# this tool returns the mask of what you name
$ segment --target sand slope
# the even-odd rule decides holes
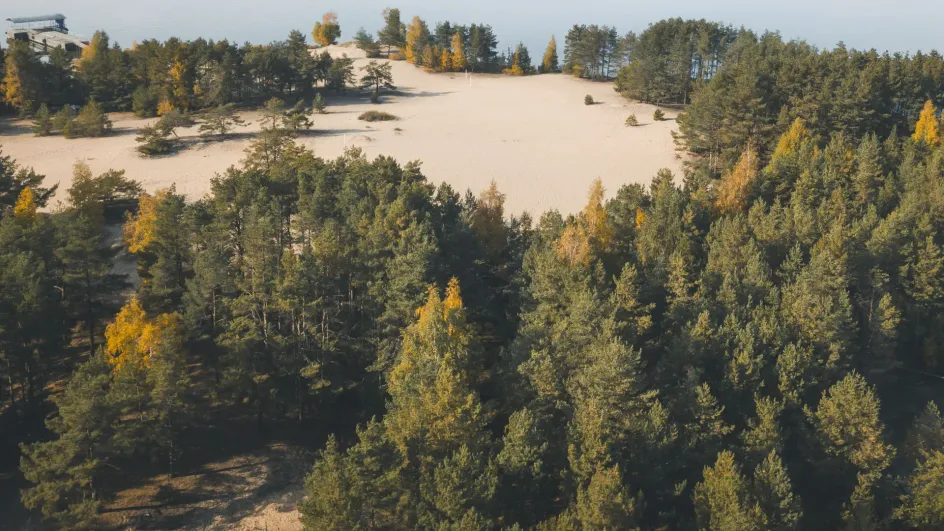
[[[568,214],[582,208],[591,181],[600,176],[610,196],[624,183],[648,183],[660,168],[668,167],[679,174],[682,162],[676,155],[670,132],[675,129],[674,112],[667,111],[668,121],[652,122],[653,106],[628,101],[614,93],[612,83],[594,83],[556,74],[515,78],[498,75],[472,75],[471,84],[465,74],[430,74],[404,62],[394,62],[393,73],[399,94],[385,97],[382,105],[374,106],[358,91],[346,97],[327,96],[329,114],[314,116],[313,134],[299,139],[321,157],[332,158],[342,153],[345,145],[362,147],[368,156],[390,155],[402,162],[421,159],[424,173],[432,182],[446,181],[463,194],[467,188],[478,194],[493,178],[507,195],[506,212],[517,213],[526,210],[537,214],[554,207]],[[37,138],[30,134],[28,122],[18,121],[0,129],[0,143],[4,153],[48,176],[47,182],[61,182],[59,198],[69,185],[72,163],[84,158],[95,172],[121,168],[151,191],[174,184],[192,200],[206,193],[212,176],[239,162],[258,125],[258,113],[248,112],[242,116],[252,123],[241,129],[239,139],[195,145],[172,156],[148,159],[135,152],[135,131],[149,122],[126,114],[114,114],[115,134],[107,138],[66,140],[60,136]],[[376,108],[399,116],[400,121],[370,124],[356,119],[360,112]],[[329,49],[334,56],[344,53],[356,58],[357,68],[368,62],[357,48],[336,46]],[[631,111],[640,120],[641,127],[625,127],[624,122]],[[584,95],[591,94],[599,105],[585,106]],[[197,127],[179,132],[180,136],[197,136]]]

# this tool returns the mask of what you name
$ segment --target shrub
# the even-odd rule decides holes
[[[246,124],[236,112],[234,103],[228,103],[217,107],[206,112],[204,116],[204,121],[200,126],[199,131],[200,135],[205,137],[216,134],[222,137],[226,135],[233,127]]]
[[[368,111],[361,114],[357,119],[369,122],[382,121],[387,121],[398,120],[399,118],[391,114],[385,112],[379,111]]]
[[[33,124],[34,122],[33,131],[36,136],[46,136],[52,133],[53,127],[53,119],[46,104],[44,102],[34,116]]]
[[[313,108],[317,114],[326,114],[326,103],[324,98],[322,94],[318,93],[315,97],[313,101]]]
[[[160,99],[159,94],[159,89],[156,87],[147,87],[141,86],[136,89],[132,95],[132,110],[136,116],[144,118],[157,116]]]
[[[153,156],[168,153],[174,146],[175,141],[170,138],[171,131],[164,125],[159,120],[156,124],[145,127],[141,129],[136,137],[136,141],[140,144],[135,149],[142,154],[149,156]]]
[[[588,95],[585,96],[584,101],[585,105],[592,105],[596,104],[592,96],[588,94]]]
[[[657,108],[654,112],[653,115],[653,119],[656,121],[661,121],[665,119],[665,114],[662,110]]]
[[[53,129],[61,131],[65,134],[67,129],[71,128],[71,124],[75,117],[75,113],[70,105],[66,105],[57,112],[53,118]]]
[[[627,126],[634,127],[639,125],[639,123],[635,114],[630,114],[627,118],[625,122],[626,127]]]
[[[388,57],[389,60],[394,61],[401,61],[405,60],[405,55],[400,52],[391,52]]]
[[[101,137],[108,133],[112,127],[112,123],[98,103],[91,99],[88,104],[80,110],[77,116],[69,122],[63,130],[64,135],[68,138],[89,137]]]

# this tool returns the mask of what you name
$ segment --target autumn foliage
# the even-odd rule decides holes
[[[37,207],[33,191],[30,187],[25,187],[21,192],[14,207],[14,215],[17,219],[24,220],[31,220],[36,217]]]
[[[723,176],[717,188],[717,207],[723,212],[730,213],[743,211],[746,207],[753,185],[758,174],[759,160],[752,144],[748,144],[735,167]]]
[[[172,342],[182,334],[182,322],[179,314],[162,314],[150,319],[146,314],[139,300],[135,297],[128,301],[117,314],[114,321],[105,329],[106,349],[109,363],[118,371],[127,366],[133,365],[139,368],[150,367],[153,357],[159,354],[161,348],[170,348]]]
[[[322,21],[316,23],[312,32],[312,35],[315,43],[321,46],[328,46],[336,43],[341,34],[340,25],[339,27],[337,16],[334,12],[328,12],[323,15]]]
[[[940,133],[940,124],[936,109],[931,100],[927,100],[920,114],[912,139],[916,142],[922,142],[930,146],[934,147],[941,144]]]

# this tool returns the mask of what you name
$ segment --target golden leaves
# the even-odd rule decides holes
[[[453,70],[458,71],[465,69],[466,65],[466,59],[462,36],[457,32],[453,37],[451,43],[452,53],[451,66]]]
[[[109,356],[108,360],[117,371],[131,363],[143,369],[149,367],[153,356],[158,352],[162,344],[181,334],[182,321],[179,314],[162,314],[152,319],[148,318],[138,299],[134,297],[125,304],[116,316],[114,321],[107,326],[105,332],[106,343],[105,348]]]
[[[37,206],[35,200],[34,193],[30,187],[24,187],[18,197],[18,199],[14,207],[14,217],[19,220],[30,221],[36,218]]]
[[[573,222],[568,225],[556,243],[558,257],[573,266],[578,265],[588,266],[594,253],[598,254],[607,252],[613,243],[614,231],[610,223],[604,203],[604,196],[605,190],[602,185],[602,181],[598,178],[592,183],[587,204],[584,209]]]
[[[912,138],[916,142],[923,142],[930,146],[934,147],[941,144],[940,135],[940,125],[936,109],[931,100],[928,100],[923,107]]]
[[[734,168],[723,176],[718,186],[717,206],[722,213],[733,213],[743,211],[747,204],[751,189],[758,174],[758,157],[752,144],[748,143],[737,164]]]
[[[169,191],[161,190],[152,195],[144,193],[139,198],[139,206],[137,215],[130,217],[124,226],[124,239],[129,251],[134,254],[145,252],[153,240],[158,207],[167,198]]]
[[[776,148],[771,158],[772,162],[780,158],[793,154],[806,142],[810,140],[810,133],[798,117],[793,123],[788,131],[783,134],[779,140]]]

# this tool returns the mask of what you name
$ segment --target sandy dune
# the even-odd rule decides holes
[[[566,213],[582,208],[591,181],[600,176],[610,196],[624,183],[648,183],[659,168],[668,167],[678,174],[681,167],[670,133],[676,126],[673,112],[667,111],[668,121],[652,122],[653,106],[628,101],[614,93],[611,83],[593,83],[558,74],[518,78],[496,75],[473,75],[471,81],[463,74],[430,74],[403,62],[394,62],[393,73],[400,94],[385,97],[382,106],[371,105],[364,94],[327,98],[329,115],[315,115],[313,133],[299,140],[327,159],[341,154],[345,145],[362,147],[368,156],[389,155],[401,161],[422,160],[425,175],[433,182],[446,181],[459,191],[481,192],[493,178],[507,196],[506,211],[516,213],[526,210],[538,214],[554,207]],[[95,172],[121,168],[151,191],[176,183],[178,190],[195,199],[207,192],[212,176],[239,162],[253,132],[258,130],[258,113],[248,112],[242,116],[250,122],[238,139],[194,145],[172,156],[150,159],[139,156],[135,150],[135,131],[149,122],[126,114],[114,114],[115,134],[107,138],[67,140],[60,136],[37,138],[30,135],[29,122],[21,121],[0,125],[0,142],[4,153],[44,174],[64,191],[69,185],[72,163],[84,158]],[[377,108],[401,117],[400,121],[370,124],[356,120],[360,112]],[[367,62],[357,48],[337,46],[329,49],[335,55],[346,53],[356,58],[358,68]],[[641,127],[625,127],[624,122],[631,111],[640,120]],[[598,105],[584,106],[584,95],[591,94]],[[180,132],[181,136],[197,136],[196,126]]]

